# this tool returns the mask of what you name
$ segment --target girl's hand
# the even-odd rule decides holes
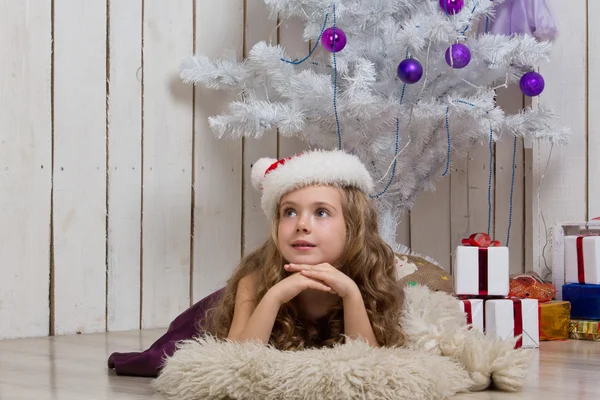
[[[309,289],[314,289],[329,293],[334,293],[331,287],[319,280],[304,275],[298,272],[287,277],[272,287],[268,292],[281,304],[287,303],[303,291]]]
[[[293,272],[300,272],[303,276],[320,281],[321,282],[329,287],[338,295],[343,299],[353,296],[357,294],[360,295],[358,287],[354,281],[344,273],[327,263],[324,263],[316,265],[296,264],[288,264],[283,267],[288,271]]]

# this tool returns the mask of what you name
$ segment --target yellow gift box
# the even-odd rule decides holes
[[[539,304],[540,332],[540,341],[561,340],[565,340],[569,338],[570,326],[571,321],[570,316],[571,305],[570,302],[564,301],[550,301]]]
[[[569,331],[569,337],[572,339],[586,340],[595,341],[600,341],[600,335],[598,331],[599,323],[600,321],[584,320],[571,320]]]

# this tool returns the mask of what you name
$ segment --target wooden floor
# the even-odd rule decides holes
[[[150,379],[115,376],[106,366],[107,356],[114,351],[135,351],[147,347],[162,334],[164,330],[151,330],[139,332],[131,332],[0,341],[0,400],[73,400],[104,399],[108,400],[163,399],[160,395],[154,394],[149,385]],[[453,399],[561,399],[600,399],[600,342],[572,341],[543,343],[536,355],[530,378],[523,392],[512,394],[489,391],[457,396]]]

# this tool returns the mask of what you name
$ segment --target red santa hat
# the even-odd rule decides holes
[[[323,150],[313,150],[294,156],[279,160],[268,158],[261,158],[253,164],[251,174],[252,185],[258,190],[262,190],[261,206],[268,217],[273,218],[278,204],[282,196],[293,190],[312,185],[330,185],[342,187],[347,186],[355,187],[367,194],[371,193],[374,186],[372,178],[363,163],[355,156],[340,150],[327,151]]]

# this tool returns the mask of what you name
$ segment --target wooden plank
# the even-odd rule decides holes
[[[596,1],[587,1],[587,15],[588,21],[593,21],[592,23],[588,22],[587,26],[588,46],[588,64],[587,69],[588,73],[587,89],[588,103],[587,110],[588,148],[587,152],[588,162],[588,219],[600,217],[600,181],[598,178],[600,175],[600,159],[598,156],[600,153],[600,116],[598,112],[600,109],[600,95],[597,89],[600,85],[600,38],[600,25],[596,22],[600,17],[600,3]]]
[[[0,339],[48,335],[49,329],[49,286],[50,266],[49,257],[50,235],[52,164],[51,79],[51,57],[52,41],[50,1],[36,3],[35,8],[24,2],[2,2],[0,20],[4,34],[0,36],[0,46],[2,53],[0,60],[0,81],[1,95],[0,120],[3,124],[0,132],[0,244],[3,265],[0,269]]]
[[[235,99],[236,93],[210,90],[198,84],[195,95],[195,192],[193,258],[193,301],[197,301],[216,289],[222,287],[239,261],[241,253],[242,209],[242,140],[218,139],[214,136],[208,125],[208,117],[220,114],[226,109],[228,104]],[[196,52],[216,59],[224,56],[224,51],[234,50],[239,57],[242,53],[243,43],[243,27],[244,7],[243,0],[197,0],[196,5]],[[218,40],[209,40],[205,38],[218,38]]]
[[[243,201],[244,208],[243,233],[243,253],[246,254],[263,244],[269,235],[270,229],[270,224],[261,208],[261,192],[253,187],[251,181],[251,165],[261,157],[277,158],[277,129],[272,129],[260,139],[249,138],[244,140],[244,159],[243,172],[244,176]],[[268,44],[277,45],[277,21],[269,18],[269,11],[263,0],[246,0],[245,33],[245,57],[254,45],[260,41],[264,41]],[[261,90],[254,91],[254,97],[258,99],[276,101],[271,90],[267,94],[266,87]]]
[[[140,318],[140,288],[141,192],[142,188],[141,175],[141,99],[142,89],[141,85],[142,7],[140,2],[124,2],[112,1],[109,10],[109,51],[108,136],[108,208],[107,261],[108,265],[107,304],[107,327],[108,331],[135,329],[139,328]]]
[[[192,155],[192,88],[182,83],[178,76],[178,61],[189,55],[193,49],[193,2],[178,0],[167,2],[145,2],[143,22],[143,67],[144,100],[143,107],[143,241],[142,318],[142,327],[164,327],[178,314],[190,305],[190,258]]]
[[[303,59],[310,52],[311,44],[303,40],[303,33],[306,23],[299,18],[295,17],[281,20],[279,30],[279,43],[282,47],[287,57],[292,60],[297,59]],[[279,158],[285,158],[302,152],[308,149],[309,145],[296,137],[284,137],[280,135],[279,140],[278,152]],[[299,69],[308,67],[306,63],[294,67]],[[315,51],[313,57],[317,56]]]
[[[99,1],[82,3],[76,0],[56,0],[54,4],[54,192],[53,200],[54,232],[54,276],[55,334],[105,331],[106,293],[106,46],[106,28],[107,6],[106,1]]]
[[[537,193],[537,188],[534,187],[533,170],[533,148],[524,148],[524,155],[525,183],[524,207],[525,211],[524,224],[525,222],[524,245],[524,267],[525,271],[533,271],[534,251],[533,241],[534,233],[538,228],[533,226],[534,219],[534,208],[533,210],[534,193]]]
[[[468,156],[462,158],[458,158],[453,162],[454,166],[451,170],[450,181],[450,242],[452,258],[451,274],[454,270],[454,256],[457,248],[461,243],[462,239],[466,237],[470,234],[469,217],[468,188],[468,183],[469,167]]]
[[[396,240],[397,244],[401,244],[406,246],[410,248],[411,246],[411,234],[410,227],[411,215],[410,211],[400,214],[396,232]]]
[[[411,249],[416,252],[431,257],[437,261],[446,271],[450,272],[451,266],[451,244],[449,236],[451,231],[450,222],[450,177],[448,175],[439,179],[436,184],[435,191],[431,192],[425,192],[418,197],[410,213],[410,240],[412,245]]]
[[[450,248],[453,262],[456,249],[461,243],[462,239],[476,232],[487,232],[488,226],[488,198],[489,166],[490,153],[488,138],[471,148],[467,156],[453,161],[454,166],[451,173],[449,194],[450,198]],[[494,236],[494,182],[492,179],[491,202],[490,234]],[[452,265],[451,273],[453,271],[454,265]]]
[[[488,193],[490,166],[490,160],[489,139],[485,137],[480,143],[473,146],[469,152],[468,161],[468,205],[469,225],[468,234],[476,232],[488,232],[488,211],[490,207],[488,200]],[[490,197],[491,195],[491,208],[489,222],[489,234],[494,237],[494,212],[495,206],[494,201],[495,197],[494,182],[492,177]],[[495,159],[495,152],[493,149],[494,155]]]
[[[534,101],[553,109],[558,115],[562,124],[571,128],[572,132],[570,145],[552,149],[547,143],[534,143],[533,185],[536,191],[533,196],[534,218],[534,269],[539,272],[551,269],[551,255],[552,229],[555,224],[566,221],[580,221],[586,219],[587,209],[586,176],[585,172],[587,163],[586,128],[586,8],[586,2],[572,2],[568,3],[558,0],[549,0],[548,3],[560,32],[554,43],[551,62],[543,64],[539,68],[547,83],[544,92]],[[570,74],[564,74],[565,69]]]
[[[523,139],[524,151],[523,157],[525,174],[524,179],[524,186],[525,190],[524,197],[524,260],[523,262],[525,271],[533,271],[534,250],[533,241],[534,233],[537,229],[536,226],[534,230],[534,209],[533,205],[534,193],[537,193],[537,188],[534,187],[535,183],[533,176],[533,167],[534,163],[533,154],[533,141],[530,139]],[[523,106],[526,108],[532,106],[532,98],[525,96],[523,98]]]
[[[494,212],[495,226],[495,238],[505,245],[509,247],[510,273],[519,273],[524,272],[524,220],[525,216],[524,209],[524,178],[523,143],[522,139],[517,139],[515,154],[514,140],[512,136],[505,135],[496,143],[495,162],[495,208]],[[513,84],[506,88],[497,90],[497,102],[506,114],[517,114],[523,107],[523,95],[519,88],[518,84]],[[513,152],[515,156],[514,185],[511,184],[513,173]],[[509,244],[507,240],[509,225],[510,229]],[[511,205],[511,186],[512,188],[512,208]]]
[[[456,249],[461,243],[462,239],[476,232],[488,232],[488,220],[489,218],[490,235],[494,236],[494,181],[492,175],[491,191],[489,195],[492,201],[488,202],[488,192],[490,168],[490,158],[489,139],[485,138],[471,148],[466,156],[460,158],[456,157],[452,162],[449,188],[450,206],[449,216],[450,226],[450,244],[452,263],[450,273],[454,268],[454,256]],[[488,218],[488,211],[491,207],[490,214]],[[494,157],[496,151],[493,149]]]

